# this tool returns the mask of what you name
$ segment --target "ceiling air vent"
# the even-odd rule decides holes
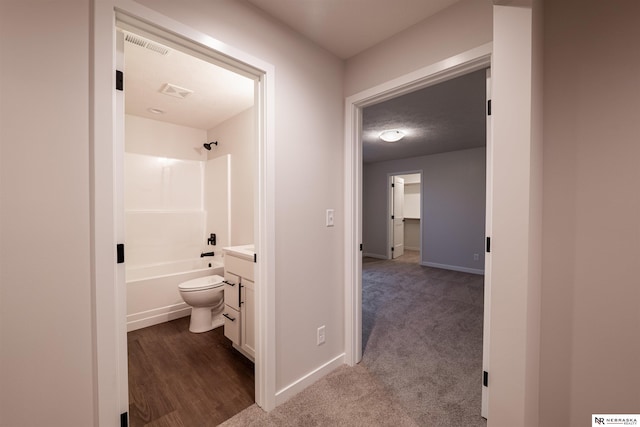
[[[144,38],[137,35],[125,32],[125,41],[132,44],[145,48],[162,55],[167,55],[169,52],[169,48],[156,43],[150,41]]]
[[[189,95],[193,93],[193,91],[170,83],[166,83],[162,88],[160,92],[167,95],[182,99],[186,98]]]

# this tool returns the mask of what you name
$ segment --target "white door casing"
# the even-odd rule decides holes
[[[489,388],[485,384],[484,372],[489,372],[490,327],[491,291],[491,255],[487,241],[485,251],[484,286],[483,353],[483,378],[481,378],[482,389],[481,406],[481,416],[488,419],[488,404]],[[486,127],[486,197],[485,238],[489,239],[491,235],[492,227],[493,186],[492,161],[492,122],[489,108],[491,97],[491,69],[487,69],[486,76],[486,94],[487,104]]]
[[[345,342],[345,362],[352,366],[359,362],[362,358],[362,274],[360,245],[362,238],[362,108],[405,94],[478,70],[488,68],[491,64],[492,43],[488,43],[363,91],[345,98],[345,196],[344,200],[345,210]]]
[[[93,178],[92,251],[93,268],[92,283],[94,289],[95,323],[96,388],[97,392],[96,419],[98,425],[115,425],[120,423],[120,413],[127,411],[128,382],[126,374],[126,296],[123,292],[124,264],[115,264],[115,244],[123,242],[123,214],[120,218],[122,190],[122,161],[118,160],[124,149],[124,122],[123,100],[114,90],[114,72],[121,63],[117,63],[116,26],[129,25],[147,30],[146,36],[169,35],[175,40],[197,49],[199,54],[219,62],[256,81],[255,107],[257,111],[256,134],[257,139],[255,213],[255,243],[258,260],[256,274],[261,285],[256,291],[256,401],[265,411],[275,408],[276,385],[275,380],[275,254],[274,143],[274,93],[275,69],[272,65],[130,0],[107,0],[96,3],[93,13],[92,76],[91,114],[93,123],[91,137],[92,154],[91,169]],[[113,51],[113,55],[96,54]]]
[[[124,179],[125,125],[124,120],[117,120],[114,135],[114,160],[116,173],[114,182],[115,188],[115,232],[119,243],[125,244],[124,195]],[[117,336],[119,349],[118,366],[118,374],[120,378],[128,378],[127,333],[126,319],[127,295],[125,264],[120,262],[116,269],[116,287],[118,320],[123,319],[123,322],[118,322]],[[124,43],[124,35],[120,32],[116,32],[116,69],[121,72],[125,68]],[[125,92],[114,88],[115,96],[116,116],[124,118],[125,110]],[[128,412],[128,381],[119,381],[119,403],[124,412]]]

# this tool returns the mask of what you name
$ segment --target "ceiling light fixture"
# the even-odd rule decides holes
[[[398,141],[404,137],[405,133],[399,130],[387,130],[382,132],[379,136],[383,141],[388,142],[394,142]]]
[[[148,108],[148,111],[154,114],[164,114],[165,112],[164,110],[157,108]]]

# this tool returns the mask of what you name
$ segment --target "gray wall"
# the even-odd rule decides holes
[[[640,351],[640,327],[638,262],[640,258],[640,203],[639,182],[640,88],[638,81],[640,66],[637,44],[640,39],[640,2],[586,0],[579,3],[565,0],[545,1],[544,78],[544,126],[543,273],[541,309],[540,425],[578,427],[586,424],[593,413],[638,413],[640,406],[638,355]]]
[[[422,207],[423,232],[422,239],[422,264],[481,273],[484,267],[485,203],[485,148],[472,149],[428,156],[368,164],[364,165],[363,186],[363,253],[386,257],[388,244],[387,240],[388,194],[387,183],[389,174],[421,170],[423,190]],[[479,260],[475,262],[473,256],[479,253]]]

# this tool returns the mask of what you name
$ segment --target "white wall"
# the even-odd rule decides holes
[[[368,164],[364,165],[363,178],[363,245],[365,253],[385,256],[387,252],[387,190],[388,174],[412,170],[422,170],[423,197],[422,202],[422,264],[468,271],[481,272],[484,265],[485,184],[485,148],[477,148],[427,156]],[[475,261],[472,256],[479,253],[479,260]]]
[[[344,353],[343,223],[342,176],[343,142],[343,62],[302,38],[247,3],[230,0],[207,2],[192,0],[177,2],[169,0],[140,0],[142,4],[261,59],[275,66],[275,141],[276,230],[275,243],[276,273],[276,383],[279,391]],[[324,218],[326,208],[335,208],[336,227],[326,228]],[[316,329],[322,325],[326,325],[326,343],[316,346]]]
[[[0,3],[0,320],[0,425],[13,427],[82,425],[89,426],[94,422],[94,390],[92,318],[90,207],[91,191],[89,152],[89,1],[67,0],[53,2],[31,1],[4,1]]]
[[[189,160],[205,160],[207,156],[203,145],[207,140],[207,134],[205,130],[180,125],[127,114],[125,118],[125,152],[151,155],[161,157]]]
[[[592,413],[638,413],[640,409],[640,370],[638,364],[640,349],[640,290],[637,267],[640,259],[640,199],[638,189],[640,178],[639,112],[640,108],[640,58],[637,53],[637,43],[640,38],[640,3],[632,1],[580,1],[555,0],[545,2],[544,87],[544,192],[542,322],[541,326],[540,425],[577,427],[588,424]]]
[[[421,189],[420,174],[414,174],[412,175],[405,175],[401,176],[405,179],[404,192],[404,214],[405,218],[404,229],[404,245],[405,249],[414,250],[420,250],[421,241],[420,237],[421,197]]]
[[[420,237],[420,219],[412,219],[408,218],[410,219],[405,219],[404,228],[404,246],[405,250],[414,250],[419,251],[421,242]]]
[[[405,180],[404,185],[404,210],[403,210],[405,218],[415,218],[419,219],[421,215],[421,211],[420,207],[421,203],[421,199],[420,195],[421,189],[421,185],[420,174],[413,174],[409,175],[399,175]]]
[[[345,95],[349,96],[437,62],[482,45],[492,40],[492,2],[488,0],[462,0],[402,32],[351,58],[346,63],[345,86]]]
[[[403,211],[405,218],[420,219],[420,207],[421,203],[420,194],[421,184],[417,183],[409,184],[405,183],[404,188],[404,206]]]
[[[212,146],[212,150],[207,153],[209,159],[214,159],[228,154],[232,155],[230,173],[231,210],[230,223],[230,239],[226,245],[241,245],[254,243],[254,182],[257,175],[255,126],[256,126],[254,109],[250,108],[229,119],[207,132],[208,141],[218,141],[218,146]]]

